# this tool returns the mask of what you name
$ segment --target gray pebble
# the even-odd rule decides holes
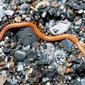
[[[72,44],[70,40],[66,39],[66,40],[61,41],[61,45],[63,46],[65,51],[71,52],[72,50]]]
[[[81,84],[84,85],[85,85],[85,79],[81,79]]]
[[[0,9],[0,16],[2,19],[5,15],[4,14],[4,10],[2,9]]]
[[[42,81],[43,83],[47,82],[49,79],[47,76],[46,78],[44,77],[43,76]]]
[[[31,28],[30,27],[26,27],[28,28],[23,28],[25,29],[21,30],[17,33],[18,39],[19,41],[20,39],[20,41],[23,45],[23,46],[27,47],[25,46],[32,45],[37,39],[38,41],[38,39],[34,33],[33,33]]]
[[[5,15],[10,16],[11,16],[15,13],[14,12],[13,10],[6,10],[4,11]]]
[[[19,50],[14,53],[14,58],[15,56],[16,60],[21,61],[25,59],[26,57],[26,52],[23,52]]]
[[[24,14],[28,12],[29,10],[28,4],[22,4],[20,8],[20,9],[19,13]]]

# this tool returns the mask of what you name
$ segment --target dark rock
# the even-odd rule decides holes
[[[29,27],[27,28],[22,29],[17,33],[18,39],[24,46],[32,45],[35,41],[39,40],[38,39],[34,33],[33,33],[31,28]]]
[[[82,72],[84,77],[85,73],[85,64],[83,62],[79,67],[75,69],[75,73],[79,75],[80,76],[82,76]]]
[[[8,52],[10,52],[8,48],[4,48],[3,51],[6,55],[10,53]]]

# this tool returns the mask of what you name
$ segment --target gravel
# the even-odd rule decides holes
[[[13,29],[7,32],[4,37],[2,41],[0,41],[0,82],[1,82],[5,83],[2,85],[85,85],[85,58],[79,51],[76,46],[71,41],[67,39],[59,41],[51,42],[44,41],[38,38],[34,32],[33,32],[31,27],[25,27],[23,28],[19,28]],[[37,25],[41,32],[48,36],[55,36],[65,34],[71,34],[76,36],[80,41],[84,43],[85,41],[85,0],[48,0],[47,3],[45,1],[37,0],[0,0],[0,30],[1,30],[6,26],[9,24],[13,23],[30,22],[31,22]],[[2,77],[2,74],[7,74],[6,79]]]

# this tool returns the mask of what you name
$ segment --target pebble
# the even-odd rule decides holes
[[[71,52],[72,50],[72,44],[70,40],[66,39],[67,40],[63,40],[62,39],[61,44],[64,48],[65,51]]]
[[[4,43],[6,42],[2,41],[0,42],[0,46],[2,46],[6,44]]]
[[[50,21],[46,23],[46,25],[49,29],[50,28],[54,25],[55,25],[55,20],[50,20]]]
[[[56,25],[55,25],[49,29],[51,34],[55,35],[62,34],[69,30],[70,26],[71,26],[71,22],[67,21],[69,20],[63,20],[65,21],[61,21]]]
[[[14,22],[20,23],[21,21],[21,17],[19,16],[17,18],[16,16],[14,20],[16,21]]]
[[[4,58],[6,55],[2,52],[0,55],[0,57]]]
[[[42,80],[43,83],[47,82],[49,79],[48,77],[43,77]]]
[[[81,84],[84,85],[85,85],[85,79],[81,79]]]
[[[11,85],[12,84],[13,85],[17,84],[17,80],[16,79],[12,79],[8,78],[7,80],[10,84]]]
[[[29,9],[28,4],[22,4],[20,7],[20,11],[19,12],[20,14],[24,14],[28,12],[29,14]]]
[[[27,21],[31,21],[31,18],[29,17],[25,17],[26,22]]]
[[[76,80],[74,80],[73,83],[70,84],[75,85],[81,85],[81,82],[80,82]]]
[[[19,50],[15,52],[14,55],[15,59],[19,61],[23,61],[26,57],[26,52],[23,52]]]
[[[26,46],[31,45],[31,47],[33,43],[38,40],[37,35],[36,37],[35,33],[33,33],[32,29],[29,27],[24,28],[23,30],[21,30],[17,33],[18,39],[19,41],[20,39],[20,42],[24,45],[22,46]]]
[[[50,15],[54,15],[52,14],[56,13],[56,9],[54,7],[50,7],[52,8],[49,8],[48,12]]]
[[[54,60],[53,58],[54,61],[52,62],[56,62],[56,66],[58,64],[62,64],[61,65],[64,63],[64,60],[67,56],[66,52],[62,50],[56,50],[54,53]]]
[[[12,16],[14,13],[14,11],[12,10],[6,10],[5,9],[4,14],[8,16]]]
[[[83,13],[83,10],[79,10],[78,13],[81,14]]]
[[[4,14],[4,10],[0,8],[0,16],[2,19],[5,15]]]
[[[23,71],[24,68],[21,62],[18,62],[17,71]]]
[[[28,51],[30,49],[30,45],[29,45],[25,47],[24,46],[22,47],[23,51]]]
[[[43,11],[42,18],[46,18],[45,17],[47,13],[45,12],[44,13]]]
[[[57,71],[60,75],[64,75],[65,71],[65,66],[59,65],[58,64],[56,71],[57,69]]]
[[[26,58],[25,62],[27,65],[30,61],[31,62],[36,59],[36,52],[34,51],[33,53],[33,50],[30,50],[26,52],[27,54],[27,60]]]
[[[37,48],[37,53],[39,61],[39,64],[49,64],[53,58],[54,53],[55,49],[55,46],[51,43],[41,43],[43,44],[39,47],[41,48]]]
[[[47,85],[51,85],[51,83],[49,81],[45,84]]]
[[[0,47],[0,55],[3,51]]]

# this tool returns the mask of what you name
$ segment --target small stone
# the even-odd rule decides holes
[[[14,57],[17,59],[15,60],[22,61],[26,58],[26,52],[24,52],[19,50],[14,53]]]
[[[20,9],[19,13],[24,14],[28,12],[29,14],[29,9],[28,4],[22,4],[20,8]]]
[[[7,78],[7,74],[6,73],[2,73],[4,74],[0,75],[0,85],[4,85],[5,81],[6,83]]]
[[[71,26],[71,22],[67,21],[69,20],[63,20],[65,21],[61,21],[56,25],[55,25],[52,27],[50,29],[51,34],[55,35],[59,34],[62,34],[69,30],[70,26]]]
[[[54,56],[53,58],[54,62],[57,62],[55,63],[62,65],[65,61],[66,56],[67,58],[66,52],[62,50],[57,50],[54,52]]]
[[[0,57],[4,58],[6,55],[2,52],[0,55]]]
[[[81,85],[81,82],[80,82],[76,80],[75,80],[70,84],[73,85]]]
[[[7,80],[10,84],[8,85],[16,85],[18,80],[17,79],[13,79],[7,78]]]
[[[61,44],[64,48],[65,51],[71,52],[72,50],[72,44],[70,40],[66,39],[67,40],[63,40],[62,39]]]
[[[78,77],[77,80],[78,81],[80,82],[81,79]]]
[[[33,68],[30,68],[27,72],[26,74],[29,76],[33,71]]]
[[[59,65],[57,67],[57,71],[60,75],[64,75],[65,71],[65,66]]]
[[[43,12],[42,17],[45,18],[46,14],[46,12]]]
[[[28,51],[30,49],[30,45],[27,46],[22,48],[24,51]]]
[[[31,21],[31,18],[29,17],[25,17],[26,22],[27,21]]]
[[[49,79],[47,76],[46,78],[44,77],[43,76],[42,81],[43,83],[47,82]]]
[[[0,46],[3,46],[5,43],[6,42],[2,41],[0,42]]]
[[[21,22],[21,17],[17,16],[19,17],[15,17],[15,22],[19,22],[17,23]]]
[[[7,35],[4,40],[5,43],[9,41],[9,37]]]
[[[51,7],[48,11],[49,14],[52,15],[55,13],[56,13],[56,9],[53,7]]]
[[[5,15],[12,16],[14,13],[14,11],[12,10],[6,10],[4,11]]]
[[[83,13],[83,10],[79,10],[78,13],[81,14]]]
[[[71,80],[72,79],[71,76],[67,75],[68,76],[65,76],[66,81],[67,80]]]
[[[2,9],[0,9],[0,16],[2,19],[5,15],[4,14],[4,10]]]
[[[19,41],[20,39],[20,41],[23,45],[23,46],[27,47],[25,46],[31,45],[32,46],[34,42],[36,42],[38,39],[36,35],[35,36],[35,32],[34,34],[32,30],[30,27],[27,27],[21,30],[17,33],[18,39]]]
[[[51,85],[51,83],[49,81],[45,84],[47,85]]]
[[[17,67],[17,71],[23,71],[24,68],[23,67],[22,63],[19,62]]]
[[[2,18],[0,16],[0,21],[2,21]]]
[[[81,9],[80,8],[79,4],[74,1],[70,1],[66,4],[68,5],[74,9],[79,10],[77,9]]]
[[[81,79],[81,84],[84,85],[85,85],[85,79]]]
[[[73,72],[73,68],[66,67],[65,69],[65,73],[68,73],[66,74]]]
[[[0,47],[0,55],[3,51]]]
[[[9,60],[11,61],[7,62],[7,66],[9,69],[13,69],[14,67],[14,61],[13,60]]]

